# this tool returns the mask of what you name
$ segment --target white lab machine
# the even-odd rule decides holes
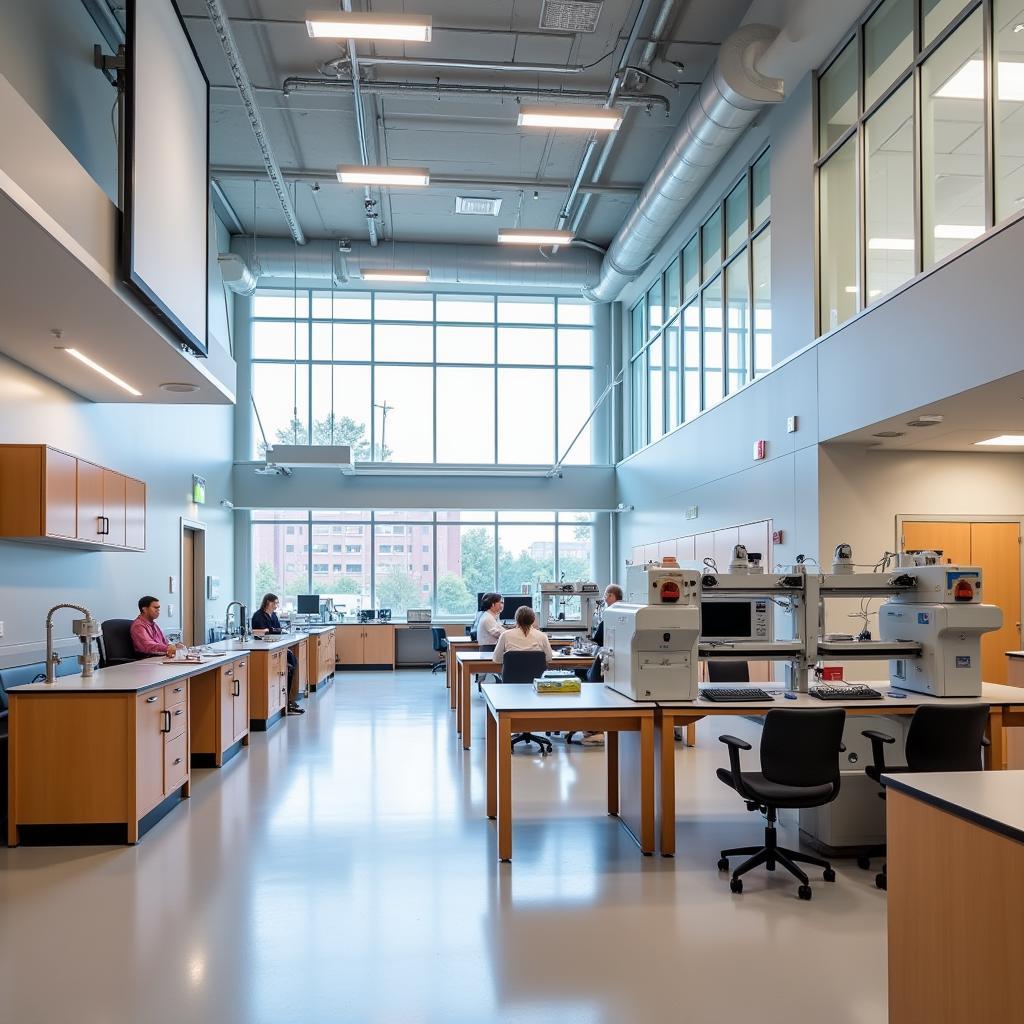
[[[700,633],[700,575],[696,572],[665,561],[627,567],[627,600],[606,608],[604,615],[603,675],[606,685],[633,700],[695,700],[698,695],[698,641]],[[634,595],[642,595],[639,602]]]
[[[539,629],[589,633],[593,625],[594,616],[601,602],[601,594],[597,583],[589,581],[540,582],[535,603]]]

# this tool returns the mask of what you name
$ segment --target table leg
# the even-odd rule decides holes
[[[608,814],[615,817],[619,814],[619,735],[617,731],[606,733],[607,786]]]
[[[675,807],[675,767],[674,728],[675,720],[672,715],[662,712],[660,716],[659,730],[660,762],[658,766],[660,797],[660,848],[663,856],[674,856],[676,851]],[[693,723],[687,725],[688,730],[692,727]]]
[[[463,749],[470,750],[471,740],[472,686],[474,675],[468,668],[468,666],[464,666],[459,698],[461,720],[461,732]]]
[[[506,862],[511,860],[512,842],[512,783],[511,776],[512,764],[510,723],[508,718],[499,716],[497,727],[496,757],[497,765],[497,791],[498,855],[499,861]]]
[[[640,847],[643,854],[652,856],[655,846],[654,809],[654,717],[645,717],[640,720],[640,778],[641,824]]]
[[[457,670],[458,666],[457,655],[453,652],[449,652],[449,662],[447,672],[447,684],[449,688],[449,697],[450,709],[454,711],[456,709],[457,691]]]
[[[497,725],[493,711],[488,707],[486,711],[486,814],[489,819],[494,819],[497,814]]]
[[[1007,752],[1003,722],[1003,707],[991,706],[989,717],[989,735],[990,745],[984,748],[984,762],[986,770],[1005,770],[1007,762]]]
[[[693,748],[696,744],[696,723],[692,722],[687,724],[686,729],[686,745]]]
[[[462,677],[466,668],[465,664],[456,662],[455,687],[453,688],[452,705],[455,713],[455,717],[457,734],[461,735],[462,725],[462,712],[459,699],[462,687]]]

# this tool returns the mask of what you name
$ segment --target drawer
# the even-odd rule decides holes
[[[169,730],[166,735],[167,740],[173,739],[181,735],[186,732],[188,721],[188,716],[187,705],[181,704],[166,709],[166,713],[169,717]]]
[[[169,709],[179,704],[183,704],[187,701],[188,689],[187,681],[182,681],[168,685],[164,687],[164,706]]]
[[[164,783],[165,795],[170,793],[188,780],[187,734],[183,732],[180,736],[168,739],[165,743],[164,756]]]
[[[233,663],[231,667],[234,673],[235,677],[244,681],[247,676],[247,671],[248,663],[244,658]]]

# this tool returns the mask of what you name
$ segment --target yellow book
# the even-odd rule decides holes
[[[570,676],[534,678],[534,691],[539,694],[566,694],[581,693],[581,680],[574,675]]]

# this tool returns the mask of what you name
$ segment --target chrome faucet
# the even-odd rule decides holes
[[[77,657],[82,669],[81,675],[84,679],[92,677],[97,656],[92,649],[92,640],[101,635],[100,623],[92,617],[91,612],[83,606],[69,603],[62,603],[52,607],[47,614],[45,626],[46,630],[46,682],[52,684],[56,678],[55,669],[62,661],[60,655],[53,648],[53,614],[63,607],[83,612],[86,618],[73,620],[72,627],[74,632],[81,640],[83,647],[83,653]]]
[[[229,603],[226,610],[225,625],[225,636],[230,637],[231,633],[230,623],[231,621],[231,609],[236,606],[239,608],[239,623],[238,634],[241,639],[245,639],[248,634],[247,613],[246,606],[239,601],[236,600]]]

